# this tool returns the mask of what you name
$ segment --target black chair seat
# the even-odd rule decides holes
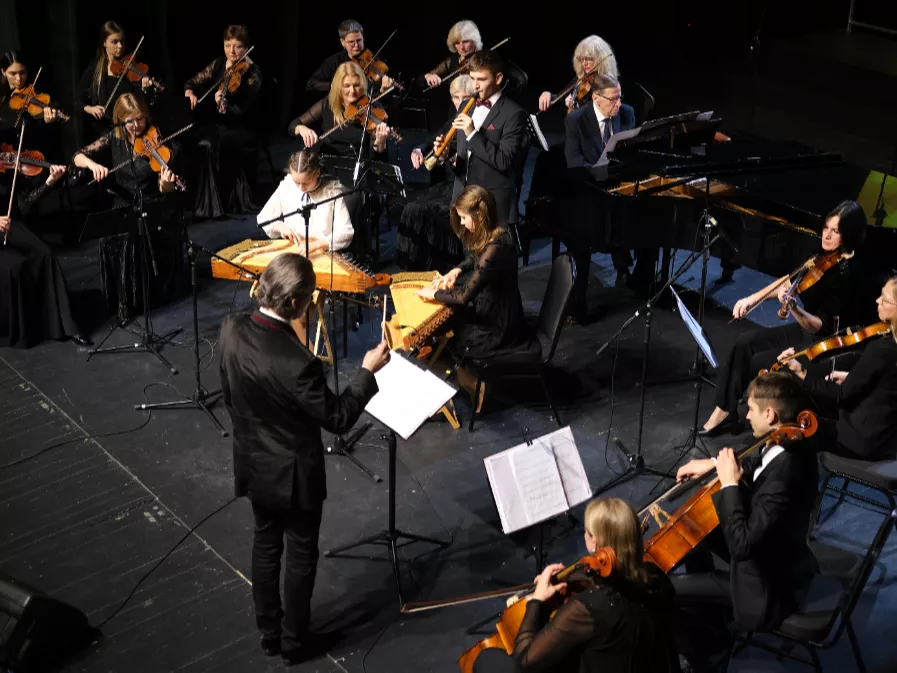
[[[533,339],[527,348],[507,352],[488,358],[476,358],[468,360],[474,368],[485,372],[492,371],[506,373],[517,368],[532,371],[543,362],[543,353],[548,351],[550,344],[543,345],[540,340]]]
[[[842,583],[833,577],[817,574],[813,579],[806,599],[801,609],[784,620],[775,631],[790,638],[803,641],[822,642],[829,636],[839,611],[838,607],[846,591]]]
[[[897,491],[897,460],[869,461],[843,457],[829,452],[821,452],[820,457],[822,466],[828,471],[847,476],[854,479],[880,488],[887,491]]]

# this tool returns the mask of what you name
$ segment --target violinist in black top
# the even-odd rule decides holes
[[[0,140],[14,144],[17,136],[13,130],[19,120],[24,119],[28,125],[27,142],[31,148],[46,152],[57,144],[55,140],[54,127],[68,118],[60,111],[58,102],[51,99],[47,105],[39,104],[35,109],[43,108],[38,117],[21,108],[27,100],[22,94],[28,90],[31,82],[29,69],[21,53],[11,49],[0,57],[0,71],[3,75],[0,79]]]
[[[359,101],[368,100],[368,81],[359,66],[352,62],[345,62],[338,66],[333,76],[328,96],[318,102],[288,125],[288,134],[302,138],[306,148],[319,150],[324,154],[343,156],[354,156],[358,154],[363,132],[362,125],[365,119],[365,109]],[[380,160],[386,160],[387,140],[392,134],[390,127],[384,122],[379,122],[373,131],[365,134],[368,145],[368,156]],[[354,109],[359,113],[356,121],[347,120],[345,111]],[[320,129],[320,134],[312,129],[313,124]],[[326,133],[327,137],[319,140],[319,136]],[[339,126],[337,130],[329,132]]]
[[[170,141],[171,163],[156,173],[146,157],[134,155],[136,142],[143,139],[149,131],[159,132],[151,123],[150,112],[145,100],[138,94],[122,94],[115,103],[113,114],[114,128],[74,155],[74,166],[89,170],[98,182],[105,180],[114,167],[115,204],[124,217],[127,207],[143,197],[145,204],[154,203],[152,217],[169,231],[156,231],[152,236],[153,254],[159,273],[151,276],[151,298],[168,298],[183,290],[186,278],[186,264],[183,237],[169,232],[181,220],[182,209],[175,193],[178,178],[175,173],[178,156],[178,145]],[[100,252],[104,293],[108,309],[117,315],[120,322],[125,322],[138,312],[142,302],[139,283],[133,281],[139,274],[123,272],[133,264],[142,264],[136,233],[126,233],[100,239]]]
[[[730,610],[737,628],[749,631],[766,631],[775,627],[801,605],[813,577],[818,571],[818,563],[807,542],[810,516],[816,501],[818,474],[813,439],[802,439],[785,448],[780,445],[766,446],[740,463],[731,448],[723,448],[716,458],[692,460],[677,471],[677,480],[681,482],[716,470],[721,488],[711,497],[721,524],[685,560],[686,573],[671,575],[678,604],[690,610],[684,616],[698,617],[693,625],[681,618],[680,650],[697,673],[713,670],[706,659],[712,653],[697,635],[700,631],[699,625],[711,628],[728,620]],[[757,377],[749,386],[747,419],[755,437],[761,438],[785,423],[793,423],[806,404],[805,396],[798,381],[788,373],[774,372]],[[715,569],[711,551],[729,564],[729,573]],[[726,610],[726,620],[711,614],[712,605]],[[705,625],[705,618],[714,620]]]
[[[615,55],[610,45],[603,39],[596,35],[590,35],[579,42],[573,54],[573,66],[575,77],[568,87],[573,85],[586,75],[592,74],[599,75],[609,75],[619,80],[619,74]],[[564,104],[569,112],[589,103],[591,91],[591,80],[586,78],[564,98]],[[554,96],[550,91],[544,91],[540,96],[538,104],[540,112],[545,112]]]
[[[460,69],[460,74],[469,74],[466,66],[474,53],[483,50],[483,41],[478,27],[471,20],[462,20],[453,25],[449,32],[446,42],[450,55],[440,62],[431,70],[415,80],[415,85],[422,88],[439,86],[444,80]],[[528,81],[528,76],[518,65],[506,60],[503,66],[504,77],[501,91],[517,99],[525,91]]]
[[[252,194],[256,173],[255,143],[249,122],[249,114],[262,83],[262,75],[259,68],[249,57],[243,58],[250,46],[249,33],[245,26],[231,25],[223,32],[223,56],[218,57],[199,73],[184,84],[184,96],[189,100],[191,109],[195,108],[199,98],[215,85],[214,100],[204,100],[202,104],[206,115],[197,132],[198,148],[190,190],[194,192],[194,214],[200,218],[217,218],[229,213],[242,213],[253,209]]]
[[[360,23],[351,19],[342,22],[338,29],[339,39],[343,49],[327,58],[312,74],[306,84],[306,91],[327,92],[331,90],[331,84],[340,65],[358,58],[365,52],[364,29]],[[380,82],[384,89],[391,87],[395,81],[388,75],[384,75]]]
[[[839,326],[856,324],[857,289],[861,284],[854,254],[864,240],[867,223],[863,209],[855,202],[845,201],[836,206],[826,217],[821,239],[822,254],[841,252],[842,260],[834,267],[825,272],[821,279],[800,295],[803,307],[789,301],[789,310],[795,321],[782,326],[758,329],[741,335],[723,361],[717,378],[716,407],[698,434],[713,436],[738,426],[729,416],[736,410],[738,401],[746,387],[758,371],[768,367],[785,348],[809,345],[814,335],[828,335],[837,330]],[[766,288],[739,300],[733,308],[733,318],[740,319],[765,300],[777,297],[781,301],[790,287],[789,277],[785,276]]]
[[[889,325],[889,331],[868,343],[859,358],[848,371],[833,371],[827,376],[807,376],[807,371],[795,358],[786,363],[789,369],[803,379],[805,389],[816,402],[834,406],[837,410],[837,447],[824,447],[845,456],[865,460],[877,460],[894,459],[897,454],[897,277],[893,277],[885,284],[877,301],[879,320]],[[793,349],[788,349],[779,356],[783,358],[793,354]]]
[[[674,591],[669,578],[653,564],[643,562],[644,549],[638,519],[631,505],[618,498],[601,498],[588,503],[584,517],[586,550],[591,554],[604,547],[613,549],[616,559],[614,569],[609,577],[596,580],[580,579],[584,589],[573,594],[558,608],[557,594],[573,582],[551,584],[551,577],[565,567],[561,564],[550,565],[535,579],[536,588],[528,598],[525,614],[516,638],[512,658],[497,648],[484,649],[474,663],[474,673],[497,673],[555,671],[617,673],[677,673],[681,670],[675,646],[672,620]],[[551,614],[556,607],[557,612],[552,619]]]
[[[134,93],[151,89],[153,85],[152,79],[145,77],[139,82],[131,82],[126,75],[121,77],[112,73],[112,62],[126,56],[126,38],[124,29],[115,21],[106,21],[101,28],[97,55],[84,71],[78,85],[79,94],[75,102],[76,109],[81,110],[92,119],[91,127],[94,139],[108,129],[112,121],[112,112],[116,100],[109,100],[115,90],[116,97],[126,93]]]

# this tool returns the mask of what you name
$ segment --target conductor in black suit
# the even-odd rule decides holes
[[[260,307],[251,315],[228,315],[221,325],[220,340],[222,350],[220,371],[224,398],[233,423],[233,446],[236,495],[250,498],[255,519],[252,565],[253,596],[263,652],[270,657],[280,653],[289,665],[308,656],[311,636],[308,629],[318,553],[318,540],[326,483],[321,427],[335,434],[350,430],[378,388],[373,374],[390,359],[385,342],[367,353],[354,381],[338,397],[327,386],[320,361],[305,347],[305,318],[315,286],[313,265],[301,255],[281,254],[270,263],[261,276],[256,295]],[[286,537],[283,604],[279,590],[281,558]]]
[[[452,124],[457,131],[457,153],[452,201],[454,201],[467,185],[479,185],[490,191],[495,199],[497,216],[501,224],[513,227],[518,223],[518,194],[530,141],[527,116],[524,110],[502,92],[501,87],[504,81],[503,62],[499,55],[489,50],[480,50],[470,57],[469,71],[477,101],[472,115],[459,114]],[[436,145],[443,139],[439,136]]]
[[[598,162],[611,136],[624,130],[629,130],[635,126],[634,109],[630,106],[622,103],[622,92],[618,81],[613,75],[595,75],[592,90],[592,105],[583,105],[565,118],[566,137],[565,144],[567,168],[590,167]],[[653,279],[658,253],[657,248],[641,248],[637,250],[637,263],[632,275],[629,270],[633,260],[628,249],[610,246],[609,250],[617,274],[616,287],[628,285],[634,289],[645,289]],[[577,302],[584,307],[588,265],[587,251],[583,250],[577,256],[578,278],[581,282]]]
[[[754,632],[771,630],[796,611],[805,597],[813,575],[818,572],[818,563],[807,542],[811,514],[816,500],[818,477],[816,457],[810,440],[802,440],[789,446],[769,445],[739,464],[732,449],[724,448],[716,458],[693,460],[679,469],[676,480],[682,481],[716,469],[722,488],[712,497],[721,525],[685,560],[686,574],[672,575],[678,603],[683,606],[715,604],[730,608],[738,629]],[[784,423],[793,422],[806,402],[800,383],[791,374],[776,372],[763,375],[754,380],[748,390],[748,419],[755,437],[762,437]],[[703,671],[706,660],[695,652],[692,642],[680,646],[695,671]],[[730,564],[729,573],[712,570],[711,550]]]

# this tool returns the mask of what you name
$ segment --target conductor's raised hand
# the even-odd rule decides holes
[[[534,579],[536,586],[531,596],[533,600],[547,601],[560,591],[566,587],[566,583],[561,583],[551,584],[551,578],[565,568],[564,564],[556,563],[548,566]]]
[[[375,373],[388,363],[390,359],[390,351],[387,342],[384,340],[374,348],[368,351],[365,355],[361,367],[373,373]]]

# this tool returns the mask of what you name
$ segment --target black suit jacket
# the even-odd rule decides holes
[[[731,558],[730,579],[735,620],[739,628],[751,631],[765,631],[774,627],[796,610],[813,576],[818,570],[818,564],[807,543],[807,536],[817,492],[818,473],[815,454],[808,442],[799,442],[771,461],[754,482],[753,473],[760,459],[744,460],[744,478],[738,486],[724,488],[714,494],[713,499]]]
[[[605,149],[600,127],[593,105],[589,102],[566,116],[565,121],[566,138],[565,143],[565,155],[568,168],[591,166],[597,163]],[[614,133],[633,128],[635,124],[634,111],[631,106],[623,104],[617,116],[613,117],[612,128]]]
[[[232,420],[236,496],[247,496],[254,503],[275,509],[317,509],[326,497],[326,482],[321,427],[333,433],[344,433],[355,423],[378,388],[373,374],[362,368],[352,383],[337,397],[327,386],[321,363],[300,341],[290,326],[257,312],[250,315],[229,315],[223,321],[220,333],[222,392]]]
[[[489,190],[496,200],[497,214],[501,224],[515,224],[518,220],[518,190],[530,141],[530,136],[526,114],[523,109],[503,93],[484,120],[480,130],[475,133],[469,143],[464,133],[457,133],[457,156],[452,200],[469,184],[479,185]],[[468,148],[472,154],[468,159]]]

